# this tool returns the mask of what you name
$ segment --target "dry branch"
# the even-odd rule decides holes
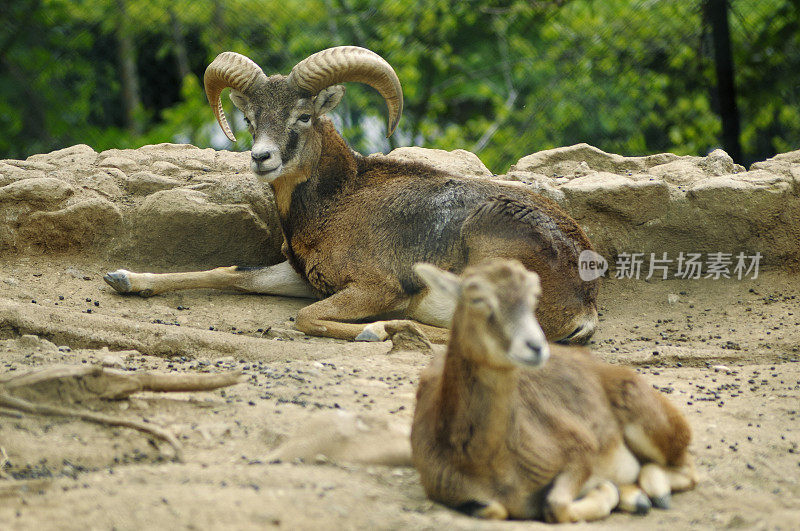
[[[121,418],[85,410],[80,410],[35,403],[14,397],[4,393],[0,393],[0,405],[28,413],[40,415],[72,417],[100,424],[115,426],[129,427],[152,435],[169,443],[175,451],[175,459],[182,462],[182,447],[177,439],[165,429],[156,425],[128,419]]]
[[[0,478],[5,479],[9,477],[4,471],[5,466],[9,463],[8,457],[6,453],[5,448],[0,447]]]
[[[151,423],[117,417],[85,410],[74,409],[35,402],[11,395],[14,392],[24,391],[36,393],[35,386],[47,391],[59,390],[66,394],[78,394],[77,399],[89,397],[108,399],[123,399],[138,391],[170,392],[211,390],[236,384],[243,380],[240,370],[217,374],[164,374],[149,372],[138,373],[115,370],[96,366],[80,366],[60,365],[32,370],[22,374],[0,376],[0,407],[32,414],[54,416],[72,417],[105,425],[128,427],[150,434],[169,443],[174,448],[176,460],[182,460],[182,449],[178,440],[166,429]]]
[[[56,365],[49,367],[36,369],[20,374],[0,376],[0,389],[4,388],[10,390],[58,381],[73,379],[81,383],[81,390],[87,394],[106,399],[122,399],[141,391],[168,392],[182,392],[205,391],[233,385],[242,381],[242,371],[230,371],[225,373],[191,374],[168,374],[152,372],[135,372],[117,370],[96,366]]]
[[[144,390],[158,392],[189,392],[210,390],[230,386],[243,381],[241,370],[237,370],[224,373],[194,374],[167,374],[146,372],[135,375]],[[108,371],[118,373],[119,371]]]

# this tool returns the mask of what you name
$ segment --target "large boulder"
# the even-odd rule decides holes
[[[270,187],[261,185],[248,171],[248,153],[200,149],[190,145],[162,144],[133,149],[114,149],[98,153],[83,144],[22,160],[0,160],[0,253],[88,251],[127,267],[200,268],[234,264],[259,265],[280,262],[282,237]],[[457,175],[483,179],[500,179],[529,188],[558,202],[586,231],[600,253],[610,260],[624,252],[676,256],[680,253],[762,253],[765,266],[782,267],[800,265],[800,151],[786,153],[752,165],[748,171],[719,149],[704,157],[663,154],[633,157],[610,154],[584,143],[540,152],[523,157],[504,175],[494,176],[475,154],[462,150],[446,151],[413,147],[399,148],[386,155],[373,156],[425,163]]]
[[[100,197],[91,197],[55,211],[38,211],[31,214],[20,227],[20,235],[29,243],[47,251],[65,251],[90,247],[98,243],[107,243],[111,237],[118,235],[122,228],[122,215],[118,207],[111,202]]]
[[[660,154],[641,157],[626,157],[607,153],[586,144],[548,150],[523,157],[501,178],[525,183],[555,200],[578,221],[593,241],[599,252],[610,259],[622,253],[639,253],[676,258],[680,253],[744,253],[748,256],[761,252],[762,265],[797,268],[800,264],[800,151],[783,154],[752,165],[749,171],[734,162],[724,151],[717,149],[705,157]]]
[[[588,144],[582,143],[574,145],[546,150],[525,156],[510,168],[509,172],[529,172],[543,174],[554,178],[580,176],[599,171],[617,174],[631,173],[644,171],[654,166],[676,160],[678,156],[671,154],[660,154],[642,157],[626,157],[615,154],[610,154]]]
[[[602,172],[598,172],[570,180],[559,188],[565,195],[565,202],[570,205],[573,215],[584,218],[596,212],[607,213],[633,225],[638,225],[662,215],[669,201],[669,188],[663,181],[635,179],[625,176]]]
[[[424,163],[434,167],[460,176],[484,178],[492,178],[493,174],[476,155],[468,151],[458,149],[450,151],[417,147],[402,147],[392,150],[386,157],[402,161]],[[371,156],[381,157],[385,155],[378,154]]]
[[[248,265],[263,263],[264,257],[270,255],[270,230],[248,204],[237,203],[221,204],[213,202],[208,194],[197,190],[180,188],[161,191],[148,195],[131,218],[134,240],[133,252],[139,256],[140,260],[151,259],[153,263],[168,265],[210,267],[234,264]]]
[[[166,268],[196,268],[235,264],[260,265],[281,261],[280,249],[282,237],[270,189],[259,184],[248,170],[248,154],[201,149],[188,145],[160,144],[134,149],[114,149],[98,153],[88,146],[78,145],[49,153],[33,155],[24,161],[0,160],[0,253],[89,251],[109,260],[118,260],[126,265],[159,266]]]

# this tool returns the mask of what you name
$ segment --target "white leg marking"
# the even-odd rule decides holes
[[[699,482],[699,476],[691,460],[688,464],[676,469],[666,469],[667,476],[669,480],[672,492],[687,490],[693,488]]]
[[[619,492],[616,486],[612,483],[608,481],[603,481],[598,486],[591,490],[583,497],[574,501],[568,506],[566,518],[560,522],[594,521],[608,516],[615,507],[619,504],[620,498]]]
[[[660,466],[654,463],[649,463],[643,466],[639,478],[639,484],[642,489],[651,499],[655,507],[666,509],[670,507],[670,496],[671,492],[670,483],[665,470]]]
[[[250,271],[245,279],[237,283],[237,287],[250,292],[294,297],[317,298],[312,288],[293,268],[287,261],[278,264]]]
[[[635,452],[648,458],[648,459],[661,464],[665,464],[665,460],[662,453],[653,443],[651,439],[641,426],[637,424],[627,424],[624,428],[624,438],[627,445]]]
[[[430,289],[409,313],[408,317],[421,323],[444,328],[450,328],[452,318],[455,308],[455,304],[451,297],[436,292]]]
[[[639,462],[630,450],[621,441],[620,444],[604,458],[600,459],[593,471],[592,477],[588,480],[584,486],[584,492],[596,486],[603,480],[608,480],[618,485],[631,484],[636,483],[640,473],[641,466]]]

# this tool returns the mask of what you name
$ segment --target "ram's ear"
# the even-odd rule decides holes
[[[333,85],[335,86],[328,87],[319,92],[314,99],[314,107],[316,115],[320,116],[334,109],[339,103],[344,95],[345,89],[343,85]]]
[[[231,90],[230,94],[230,98],[236,107],[243,112],[247,105],[248,99],[240,92],[235,90]]]

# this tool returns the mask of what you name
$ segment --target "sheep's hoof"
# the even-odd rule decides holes
[[[647,515],[652,507],[651,502],[647,495],[638,488],[632,485],[624,486],[619,486],[620,501],[618,507],[619,510],[636,515]]]
[[[652,505],[659,509],[669,509],[671,506],[671,494],[665,494],[665,495],[653,497],[652,500]]]
[[[646,495],[643,494],[637,498],[635,503],[634,510],[631,512],[636,515],[644,515],[648,514],[652,507],[650,500],[648,499]]]
[[[130,273],[123,269],[107,273],[103,278],[104,281],[118,292],[121,293],[128,293],[132,292],[132,285],[128,275]]]
[[[385,329],[383,323],[375,322],[368,325],[355,337],[355,341],[376,342],[384,341],[388,338],[388,334]]]
[[[153,295],[152,290],[148,289],[137,291],[134,290],[130,277],[130,272],[123,269],[121,269],[116,271],[107,273],[103,278],[104,281],[120,294],[135,294],[144,297],[149,297]]]
[[[392,348],[389,353],[401,351],[414,351],[431,353],[433,349],[431,342],[417,324],[407,320],[392,320],[385,323],[384,329],[386,330],[388,337],[392,342]]]

